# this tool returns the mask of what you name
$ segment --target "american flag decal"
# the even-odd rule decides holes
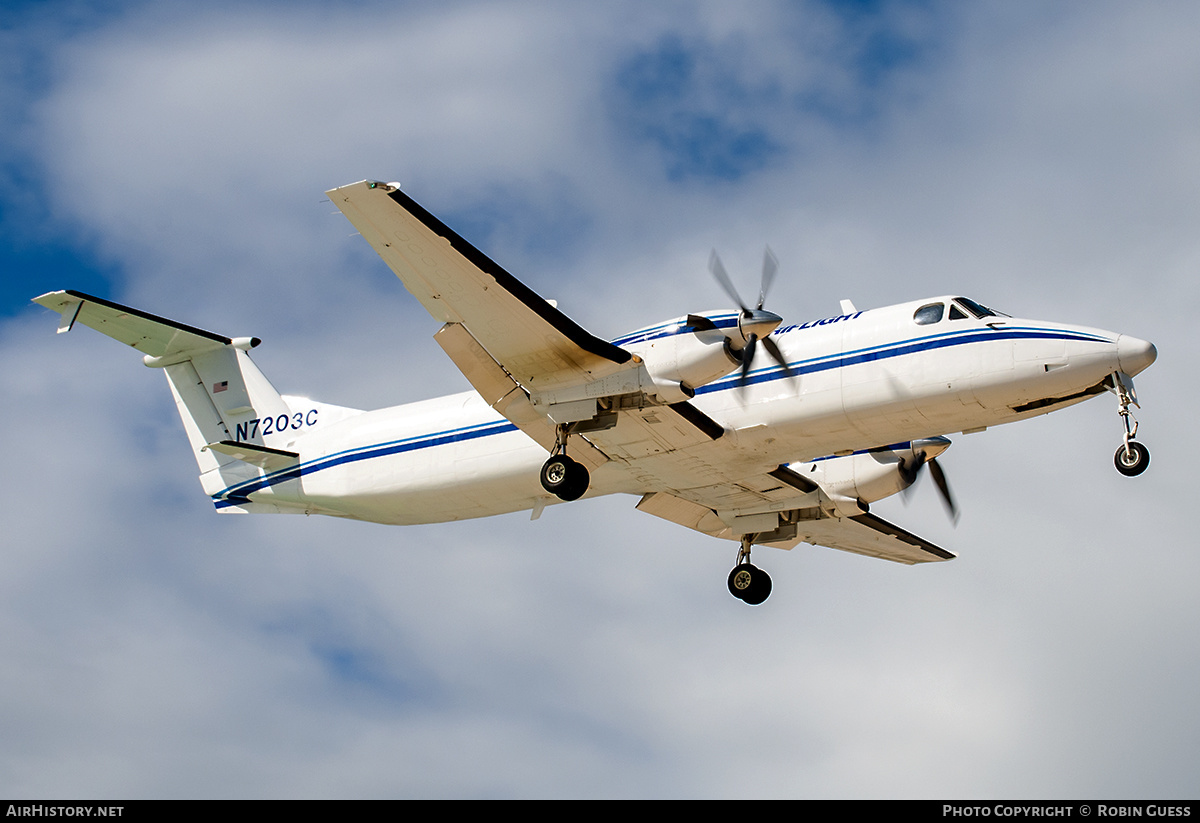
[[[213,393],[217,393],[225,391],[228,389],[228,381],[223,381],[213,385]]]

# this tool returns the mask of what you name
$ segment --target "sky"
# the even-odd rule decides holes
[[[949,2],[622,3],[26,3],[0,10],[0,380],[5,461],[0,600],[0,795],[44,798],[443,797],[1196,798],[1200,771],[1200,620],[1193,589],[1200,572],[1190,520],[1196,356],[1191,327],[1200,291],[1200,8],[1190,2]],[[225,335],[262,337],[254,359],[281,392],[373,409],[470,388],[431,338],[437,327],[322,193],[362,178],[391,180],[590,331],[606,338],[692,311],[730,308],[705,266],[715,247],[743,293],[752,293],[764,243],[782,262],[767,306],[791,323],[833,315],[844,297],[863,309],[953,292],[1018,316],[1094,326],[1153,340],[1160,358],[1138,381],[1140,437],[1154,456],[1146,475],[1124,479],[1111,466],[1122,430],[1114,397],[964,437],[941,458],[963,515],[952,528],[929,484],[874,511],[958,553],[954,562],[907,567],[810,546],[753,555],[775,580],[772,598],[756,609],[730,598],[724,582],[737,548],[635,511],[632,497],[602,498],[486,520],[404,528],[300,516],[218,516],[204,495],[166,383],[127,349],[85,328],[56,336],[57,318],[28,300],[51,289],[76,288]]]

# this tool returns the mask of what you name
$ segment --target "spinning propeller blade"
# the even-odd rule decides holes
[[[932,477],[948,514],[955,526],[959,518],[959,512],[950,489],[945,473],[935,457],[950,446],[950,441],[944,437],[936,437],[921,441],[912,442],[913,454],[912,460],[899,457],[899,472],[908,484],[903,493],[906,500],[911,489],[918,479],[923,466],[928,465]],[[930,456],[929,451],[934,451],[934,455]]]
[[[761,311],[765,301],[766,294],[769,290],[779,266],[779,261],[768,245],[764,251],[764,258],[761,279],[759,299],[756,307]]]
[[[724,290],[739,307],[744,312],[748,311],[745,305],[729,277],[721,260],[715,249],[713,249],[710,254],[709,267],[710,271]]]
[[[747,306],[736,289],[715,249],[710,253],[709,270],[725,292],[736,304],[740,310],[738,329],[741,341],[729,337],[730,348],[739,354],[741,362],[739,390],[746,385],[757,345],[760,341],[772,359],[782,367],[787,377],[791,378],[793,373],[777,344],[768,336],[782,321],[781,317],[763,309],[767,294],[779,268],[778,259],[768,246],[765,250],[761,276],[759,298],[754,310]]]
[[[941,495],[944,504],[953,523],[957,524],[959,516],[958,510],[948,485],[946,477],[940,465],[935,458],[928,461],[931,475]]]

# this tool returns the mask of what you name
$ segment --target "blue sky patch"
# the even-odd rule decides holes
[[[789,43],[796,53],[810,53],[824,69],[809,75],[808,60],[773,65],[757,60],[755,41],[733,37],[720,41],[669,34],[616,65],[610,113],[617,134],[655,148],[667,180],[735,181],[780,162],[797,147],[793,139],[815,121],[847,135],[872,134],[897,91],[896,77],[928,60],[946,26],[936,27],[926,3],[828,2],[824,18],[809,9],[781,18],[774,38]]]
[[[61,245],[54,245],[56,238],[47,238],[44,243],[29,243],[10,227],[0,220],[0,300],[0,317],[11,317],[30,310],[32,298],[44,293],[64,289],[72,289],[104,297],[114,296],[115,271],[100,265],[86,256]]]
[[[735,65],[713,48],[704,44],[689,46],[676,36],[661,39],[652,49],[632,56],[616,71],[616,90],[612,114],[618,131],[658,148],[667,178],[676,181],[696,178],[731,182],[763,168],[782,152],[782,148],[754,118],[746,116],[747,103],[778,96],[771,88],[751,88],[738,77]]]

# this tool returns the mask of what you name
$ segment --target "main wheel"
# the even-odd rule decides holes
[[[567,485],[557,495],[564,501],[577,500],[585,494],[590,484],[590,474],[585,466],[571,459]]]
[[[754,605],[758,605],[765,601],[770,595],[772,588],[772,582],[770,577],[765,571],[756,568],[754,574],[754,578],[749,591],[742,598],[747,604]]]
[[[728,587],[731,594],[738,599],[744,599],[746,594],[750,590],[754,577],[753,572],[756,568],[748,564],[743,563],[736,566],[731,570],[728,579]]]
[[[1122,474],[1130,477],[1139,475],[1145,471],[1150,461],[1150,455],[1148,449],[1139,442],[1131,441],[1127,450],[1124,445],[1118,448],[1114,456],[1115,468]]]
[[[547,460],[540,471],[540,480],[544,489],[565,501],[576,500],[587,491],[590,481],[590,476],[585,466],[565,455],[554,455]]]
[[[769,575],[764,571],[748,563],[743,563],[734,567],[728,578],[728,586],[731,594],[749,604],[758,605],[767,599],[771,592],[772,584]]]

